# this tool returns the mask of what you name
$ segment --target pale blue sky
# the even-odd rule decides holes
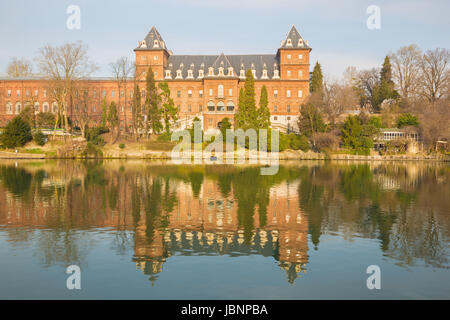
[[[275,53],[293,23],[313,49],[311,53],[311,65],[317,60],[323,65],[324,73],[332,78],[340,77],[344,69],[351,65],[361,68],[378,67],[387,53],[407,44],[416,43],[423,49],[433,49],[437,47],[449,48],[450,13],[450,1],[402,0],[346,0],[334,1],[312,0],[174,0],[145,1],[129,0],[38,0],[2,0],[0,4],[0,74],[4,74],[7,63],[13,57],[24,57],[31,59],[36,56],[38,49],[46,44],[57,45],[78,40],[88,43],[90,56],[101,67],[98,76],[111,76],[108,64],[123,55],[133,57],[133,50],[154,24],[174,54],[216,54]],[[81,30],[66,29],[66,9],[71,4],[81,6]],[[369,30],[366,26],[367,15],[366,10],[369,5],[378,5],[381,9],[381,30]]]

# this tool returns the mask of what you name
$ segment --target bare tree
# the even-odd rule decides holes
[[[72,93],[74,81],[85,79],[99,68],[90,60],[87,54],[87,46],[79,42],[75,43],[69,43],[55,47],[48,45],[40,49],[37,59],[39,69],[42,75],[48,79],[51,94],[58,104],[58,111],[63,118],[66,131],[69,131],[68,114],[68,108],[69,98]]]
[[[27,60],[24,58],[13,58],[9,63],[7,67],[7,71],[6,72],[8,76],[14,78],[31,76],[33,74],[32,71],[32,67],[31,62]]]
[[[393,68],[393,77],[399,91],[403,98],[407,101],[416,96],[420,78],[420,71],[421,51],[417,45],[414,44],[402,47],[395,52],[390,54],[389,56],[391,60]]]
[[[356,97],[355,90],[350,86],[345,84],[341,84],[337,81],[331,82],[325,81],[323,88],[323,103],[321,109],[322,113],[326,116],[329,123],[334,127],[337,119],[345,110],[349,110],[358,104],[357,95]]]
[[[442,49],[438,48],[434,50],[429,50],[422,56],[420,67],[421,71],[422,94],[428,101],[433,103],[441,98],[447,92],[450,79],[449,63],[450,61],[450,51],[447,49]]]
[[[121,57],[113,63],[110,63],[111,70],[116,81],[118,90],[118,101],[119,111],[123,108],[121,107],[128,108],[128,96],[127,92],[128,86],[128,81],[130,77],[134,72],[133,71],[135,66],[134,63],[130,62],[127,57]],[[127,125],[126,112],[124,112],[125,118],[124,117],[125,132],[127,132]],[[124,102],[125,103],[121,104],[122,93],[124,93]],[[120,125],[117,133],[120,135]]]
[[[86,137],[86,130],[91,120],[91,113],[89,109],[94,103],[98,102],[98,98],[95,97],[89,92],[90,84],[84,81],[75,81],[73,85],[73,94],[71,95],[73,107],[73,112],[74,118],[79,126],[83,137]]]
[[[354,88],[357,94],[361,108],[366,108],[372,105],[373,97],[373,93],[374,87],[378,84],[379,80],[379,70],[376,68],[366,70],[362,70],[356,74],[356,78],[353,82],[355,83]]]

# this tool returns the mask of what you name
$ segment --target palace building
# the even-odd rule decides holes
[[[228,117],[232,123],[238,107],[239,90],[244,87],[246,71],[251,69],[255,80],[255,92],[257,105],[262,87],[267,87],[272,127],[285,131],[296,131],[299,111],[309,93],[309,56],[311,48],[293,25],[288,34],[274,54],[216,55],[176,55],[170,50],[154,26],[135,49],[136,77],[144,97],[146,73],[151,65],[156,82],[167,81],[175,104],[179,111],[178,120],[173,127],[181,129],[191,125],[194,118],[200,118],[204,131],[213,131],[218,129],[223,118]],[[46,80],[35,78],[1,78],[0,83],[0,126],[3,126],[27,105],[34,104],[35,112],[58,112],[58,105],[51,97]],[[120,125],[124,130],[131,127],[131,106],[134,84],[132,80],[128,81],[127,87],[118,89],[117,81],[113,78],[91,78],[84,80],[86,94],[90,96],[88,111],[93,122],[98,124],[101,119],[101,105],[103,98],[108,102],[115,101],[119,106]],[[68,114],[76,126],[79,107],[69,103]]]

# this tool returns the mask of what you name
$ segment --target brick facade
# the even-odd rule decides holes
[[[143,41],[139,41],[138,47],[134,49],[136,57],[136,76],[141,91],[145,88],[145,75],[151,65],[157,82],[167,81],[175,104],[179,109],[179,119],[174,128],[183,128],[191,124],[193,119],[197,117],[202,120],[204,131],[216,130],[224,117],[228,117],[233,123],[234,115],[238,108],[239,90],[244,87],[246,70],[252,69],[255,77],[255,90],[257,104],[262,86],[267,86],[272,127],[296,130],[300,106],[309,95],[309,56],[311,49],[293,26],[275,54],[269,55],[175,55],[169,50],[157,30],[153,27]],[[0,79],[0,126],[4,126],[28,104],[35,104],[35,112],[56,112],[57,106],[48,93],[46,80],[30,79]],[[134,87],[133,81],[129,81],[126,88],[119,89],[116,81],[112,78],[94,78],[84,81],[90,98],[88,112],[92,121],[97,124],[101,121],[101,102],[105,96],[107,102],[115,101],[119,106],[120,127],[130,128],[131,110],[130,106]],[[75,125],[77,124],[77,106],[71,105],[68,112]]]

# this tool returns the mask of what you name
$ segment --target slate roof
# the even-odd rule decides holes
[[[193,70],[193,74],[195,79],[198,77],[200,68],[204,70],[204,76],[208,78],[208,71],[209,67],[214,67],[214,74],[217,76],[220,67],[224,67],[224,74],[228,75],[228,67],[233,67],[235,76],[238,77],[241,69],[245,70],[252,69],[256,70],[256,77],[259,79],[262,75],[264,69],[266,69],[268,77],[272,79],[274,68],[279,69],[279,64],[277,56],[273,54],[236,55],[227,55],[223,54],[217,55],[171,55],[168,59],[168,64],[166,70],[171,70],[171,73],[173,80],[176,76],[176,70],[181,70],[183,79],[187,77],[189,68]]]
[[[282,41],[280,48],[285,49],[311,49],[308,44],[302,37],[294,25],[293,25],[287,36],[285,40]]]
[[[167,48],[164,41],[159,33],[155,27],[153,26],[149,32],[146,36],[143,41],[138,42],[138,46],[135,50],[160,50],[162,49],[167,50]]]

